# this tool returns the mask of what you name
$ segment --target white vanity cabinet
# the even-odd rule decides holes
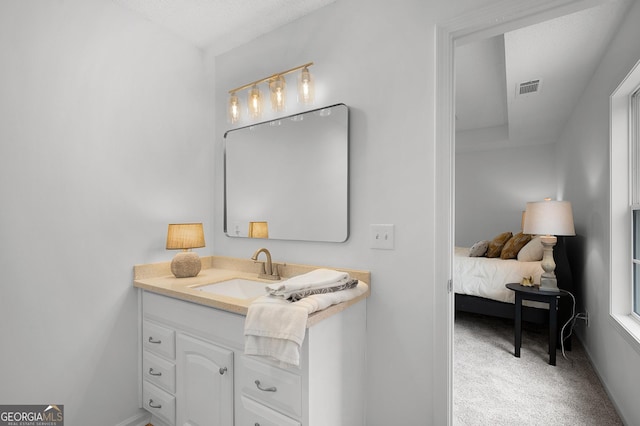
[[[234,351],[242,346],[243,316],[237,315],[147,292],[141,291],[142,344],[141,367],[141,406],[153,415],[152,424],[165,425],[199,425],[224,426],[233,425],[234,409]]]
[[[357,303],[316,323],[308,329],[302,349],[300,368],[282,366],[265,358],[244,356],[244,316],[226,311],[140,290],[142,340],[141,351],[141,406],[153,414],[152,424],[182,425],[267,426],[364,426],[364,394],[366,302]]]

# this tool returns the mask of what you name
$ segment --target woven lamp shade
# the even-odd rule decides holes
[[[168,229],[166,245],[166,249],[170,250],[175,249],[188,249],[205,247],[204,233],[202,223],[186,223],[184,224],[169,224]]]
[[[265,221],[258,221],[254,222],[249,222],[249,229],[248,236],[251,238],[268,238],[268,223]]]

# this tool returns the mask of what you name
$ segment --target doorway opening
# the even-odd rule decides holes
[[[438,424],[453,424],[454,294],[452,280],[454,247],[457,243],[456,164],[456,106],[455,55],[457,47],[499,36],[505,33],[584,10],[605,3],[597,1],[587,3],[577,0],[560,0],[531,5],[528,0],[518,0],[499,3],[488,8],[461,16],[438,27],[436,35],[436,198],[436,216],[443,219],[441,225],[436,230],[436,246],[443,248],[437,253],[435,274],[436,320],[436,342],[438,349],[435,356],[434,383],[446,383],[446,392],[434,392],[434,406],[438,408],[433,420]],[[535,77],[524,82],[534,81]],[[493,235],[483,236],[490,239]]]

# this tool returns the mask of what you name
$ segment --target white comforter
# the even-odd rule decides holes
[[[540,261],[532,262],[522,262],[514,259],[504,260],[499,258],[469,257],[469,248],[456,247],[455,251],[453,283],[455,293],[465,294],[487,298],[503,302],[514,303],[514,292],[504,286],[508,283],[520,283],[523,277],[532,277],[535,284],[540,284],[540,277],[543,272]]]

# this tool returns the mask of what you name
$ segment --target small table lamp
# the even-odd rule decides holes
[[[557,281],[554,270],[556,266],[553,256],[553,248],[557,241],[557,236],[574,236],[575,234],[571,203],[567,201],[560,201],[545,199],[544,201],[527,203],[524,219],[523,233],[541,235],[541,241],[543,245],[543,252],[542,267],[544,271],[541,277],[540,286],[540,290],[558,292]]]
[[[248,234],[249,238],[268,238],[268,222],[264,221],[256,221],[252,222],[249,222],[249,229]]]
[[[201,262],[198,254],[189,249],[205,247],[205,243],[202,223],[187,223],[185,224],[169,224],[167,236],[166,249],[171,250],[181,249],[182,251],[176,254],[171,263],[171,271],[177,278],[194,277],[201,271]]]

